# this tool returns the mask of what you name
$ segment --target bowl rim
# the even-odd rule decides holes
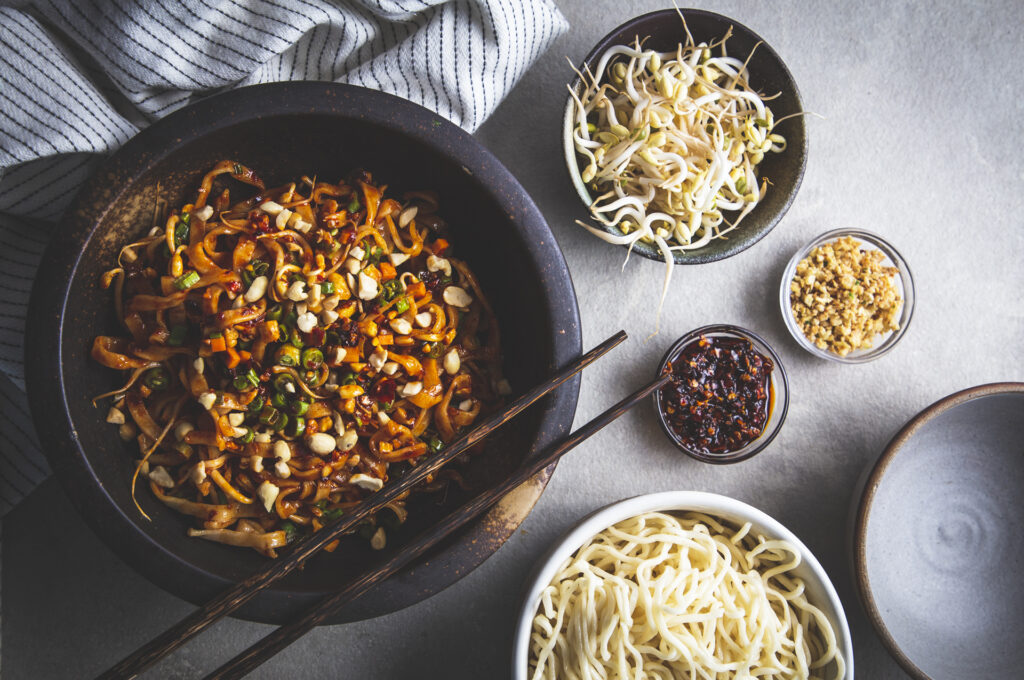
[[[787,416],[790,399],[790,390],[787,372],[777,352],[763,337],[745,328],[730,324],[711,324],[694,329],[682,336],[669,347],[659,363],[656,376],[661,376],[665,371],[670,360],[684,348],[702,335],[713,334],[744,338],[751,342],[755,349],[766,352],[777,370],[772,370],[771,379],[778,399],[780,386],[783,399],[781,405],[775,404],[773,410],[778,416],[772,429],[763,433],[745,447],[728,454],[708,454],[690,449],[682,444],[669,426],[661,407],[661,389],[655,391],[652,396],[655,413],[663,432],[680,451],[701,462],[720,465],[737,463],[749,459],[762,451],[771,443],[781,430]],[[769,413],[769,420],[766,424],[766,430],[772,419]],[[776,374],[782,379],[776,381]]]
[[[31,293],[25,343],[26,386],[33,419],[48,460],[65,492],[92,531],[120,558],[160,588],[199,605],[214,591],[224,590],[235,582],[188,562],[139,529],[108,494],[81,445],[67,407],[70,396],[64,383],[63,351],[69,291],[88,242],[113,205],[141,175],[183,146],[240,123],[282,116],[317,115],[372,124],[394,134],[414,138],[435,153],[459,163],[510,219],[545,238],[524,240],[524,246],[550,294],[541,305],[551,327],[551,371],[583,352],[578,302],[562,251],[538,244],[555,242],[543,214],[512,173],[474,137],[438,114],[397,96],[348,84],[313,81],[289,81],[250,86],[211,96],[178,110],[148,126],[100,164],[84,184],[65,213],[61,238],[50,239],[39,267],[51,275],[36,278]],[[407,607],[448,587],[484,562],[505,540],[501,539],[492,551],[482,532],[488,518],[482,518],[467,530],[477,545],[453,565],[447,550],[415,565],[444,575],[413,597],[400,597],[364,615],[348,616],[345,609],[325,624],[373,617]],[[580,376],[576,376],[535,408],[540,410],[538,443],[545,446],[569,431],[579,395]],[[272,585],[233,616],[280,625],[297,602],[310,604],[325,593],[292,590]],[[536,494],[513,519],[506,514],[502,524],[522,522],[554,471],[554,464],[534,478]],[[128,179],[121,186],[110,178]],[[503,511],[500,503],[491,513]]]
[[[859,364],[869,362],[890,352],[905,335],[911,323],[916,305],[916,290],[912,272],[909,265],[895,246],[876,233],[858,228],[838,228],[823,233],[801,246],[789,260],[783,272],[780,283],[779,302],[784,324],[792,337],[803,349],[817,357],[845,364]],[[830,351],[820,349],[809,340],[797,326],[790,307],[790,293],[789,286],[795,275],[797,265],[816,247],[845,236],[856,238],[882,253],[897,268],[904,302],[900,312],[900,329],[884,336],[882,342],[866,350],[856,350],[844,357]]]
[[[803,110],[803,104],[798,85],[787,65],[773,47],[757,33],[744,24],[727,16],[707,10],[691,8],[672,8],[652,11],[629,19],[612,29],[599,40],[582,61],[580,68],[591,63],[612,44],[619,33],[644,23],[663,19],[669,16],[678,19],[678,11],[685,16],[703,17],[747,32],[756,41],[760,43],[758,49],[765,52],[778,63],[780,73],[792,86],[792,93],[798,109]],[[705,264],[729,258],[752,247],[771,232],[787,213],[800,189],[806,168],[808,150],[807,127],[803,116],[795,116],[795,122],[803,129],[802,144],[792,150],[800,156],[800,165],[796,173],[793,188],[777,213],[760,232],[747,242],[725,249],[721,253],[709,254],[703,250],[673,252],[673,264],[678,265],[692,265]],[[589,218],[589,206],[592,200],[581,177],[572,140],[573,116],[573,97],[569,94],[566,101],[562,122],[562,138],[563,160],[574,190]],[[660,262],[665,262],[660,250],[654,246],[637,241],[631,245],[631,251],[645,258]],[[572,92],[578,92],[581,82],[580,77],[576,74],[568,85]],[[596,228],[601,229],[607,233],[622,236],[618,232],[599,224],[591,224]]]
[[[923,409],[906,423],[892,438],[872,466],[863,488],[857,508],[852,535],[853,571],[859,601],[868,618],[888,652],[904,671],[916,680],[933,680],[930,676],[917,666],[901,648],[886,625],[872,593],[867,566],[867,531],[872,505],[877,491],[888,468],[905,444],[925,425],[938,416],[968,402],[991,396],[1007,394],[1024,394],[1024,382],[998,382],[984,384],[964,389],[942,398]]]
[[[726,519],[748,521],[774,537],[788,540],[798,548],[802,559],[823,589],[831,607],[839,619],[831,621],[835,628],[838,646],[843,654],[847,669],[845,680],[854,680],[854,657],[850,629],[842,602],[828,574],[808,547],[790,530],[775,518],[754,506],[729,496],[709,492],[686,490],[673,490],[640,495],[616,501],[595,510],[577,521],[545,551],[524,583],[520,607],[512,643],[512,664],[513,680],[527,680],[530,630],[541,592],[552,579],[559,565],[582,544],[601,531],[621,521],[646,512],[663,512],[695,510]]]

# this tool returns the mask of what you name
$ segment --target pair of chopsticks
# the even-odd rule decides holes
[[[493,415],[423,464],[409,470],[397,484],[385,487],[321,530],[296,542],[290,554],[267,565],[246,579],[226,590],[99,676],[103,679],[133,678],[223,617],[245,604],[271,583],[293,571],[325,546],[394,500],[541,398],[567,381],[627,338],[626,332],[620,331],[546,381],[512,402],[506,409]],[[332,615],[341,607],[392,575],[424,553],[446,536],[478,516],[505,495],[601,429],[662,385],[669,377],[663,376],[616,404],[535,459],[528,461],[512,475],[444,517],[442,521],[423,532],[389,560],[319,603],[295,621],[280,627],[208,675],[208,679],[241,678]]]

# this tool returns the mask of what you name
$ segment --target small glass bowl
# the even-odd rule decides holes
[[[876,234],[867,231],[854,229],[836,229],[820,235],[796,252],[788,264],[783,275],[780,288],[780,307],[785,325],[799,345],[817,357],[847,364],[863,363],[878,358],[892,349],[907,331],[912,317],[915,303],[915,292],[913,278],[909,267],[901,255],[892,245]],[[895,267],[898,271],[895,281],[903,301],[899,322],[899,329],[876,337],[871,348],[853,350],[845,356],[817,347],[804,334],[796,322],[790,306],[790,285],[795,277],[797,265],[816,247],[846,236],[859,240],[862,249],[868,248],[881,251],[885,257],[882,261],[883,265]]]
[[[653,396],[655,410],[663,432],[679,450],[702,462],[716,464],[727,464],[739,462],[752,457],[767,447],[779,432],[788,412],[789,398],[788,376],[778,355],[765,340],[753,332],[737,326],[725,324],[716,324],[698,328],[684,335],[669,348],[659,365],[657,375],[663,375],[671,359],[675,358],[684,348],[702,336],[741,338],[750,341],[753,348],[771,360],[774,367],[770,379],[770,412],[768,420],[761,435],[743,447],[734,451],[718,454],[702,452],[687,447],[669,425],[662,407],[662,389],[657,390]]]

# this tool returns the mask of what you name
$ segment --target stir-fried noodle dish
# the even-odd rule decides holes
[[[116,267],[104,274],[102,286],[113,289],[115,310],[127,333],[95,338],[91,354],[99,364],[126,372],[125,386],[101,397],[113,399],[106,420],[119,426],[121,437],[139,445],[131,490],[145,480],[157,499],[195,520],[188,535],[255,550],[270,557],[301,533],[314,532],[453,439],[481,415],[495,409],[508,385],[501,377],[498,322],[472,271],[453,255],[435,195],[422,190],[394,199],[366,171],[334,184],[308,177],[270,189],[249,167],[223,160],[205,175],[193,202],[168,211],[155,206],[156,224],[145,237],[121,248]],[[406,519],[406,497],[358,528],[376,550],[385,546],[388,532]],[[447,467],[416,490],[433,490],[461,478]],[[220,175],[228,175],[244,185],[221,185]],[[241,200],[231,194],[241,189],[252,196]]]

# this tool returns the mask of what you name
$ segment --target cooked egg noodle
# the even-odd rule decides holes
[[[550,584],[542,591],[532,627],[528,654],[531,679],[587,680],[598,678],[677,678],[724,680],[728,678],[806,679],[843,678],[846,668],[831,625],[822,611],[807,601],[802,581],[791,573],[800,563],[799,553],[789,542],[751,535],[749,523],[736,529],[702,513],[649,513],[620,522],[593,537],[560,566]]]

